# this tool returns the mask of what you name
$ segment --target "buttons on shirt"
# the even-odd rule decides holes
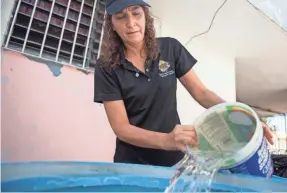
[[[135,76],[137,79],[140,75],[140,73],[137,69],[135,72]],[[151,76],[150,78],[149,73],[144,73],[148,79],[148,82],[152,81],[151,80]],[[149,69],[147,68],[144,70],[147,72],[149,72]]]
[[[148,79],[148,82],[152,81],[151,80],[150,76]],[[149,72],[149,70],[150,69],[146,68],[146,72]],[[147,73],[147,75],[148,75],[148,74]]]

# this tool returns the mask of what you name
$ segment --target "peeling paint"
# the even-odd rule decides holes
[[[9,82],[9,78],[7,77],[1,77],[1,83],[5,84]]]
[[[45,64],[46,66],[47,64],[47,66],[55,77],[57,77],[61,75],[62,74],[61,70],[63,66],[64,65],[51,61],[49,61],[38,58],[27,56],[30,60]]]
[[[87,75],[89,75],[91,72],[87,70],[81,69],[76,69],[79,71]]]

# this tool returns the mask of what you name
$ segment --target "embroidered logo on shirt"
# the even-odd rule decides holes
[[[160,72],[163,72],[158,74],[162,77],[166,77],[166,76],[174,74],[174,71],[173,70],[169,70],[170,66],[169,62],[161,60],[159,62],[159,68]]]
[[[168,62],[161,60],[159,62],[159,70],[162,72],[166,72],[170,66],[170,64]]]

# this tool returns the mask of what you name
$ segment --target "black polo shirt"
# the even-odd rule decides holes
[[[127,60],[123,60],[119,66],[113,69],[108,67],[104,67],[98,62],[95,68],[94,97],[94,102],[102,103],[104,101],[123,100],[125,105],[129,121],[132,125],[149,130],[166,133],[171,132],[176,125],[180,123],[177,107],[177,99],[176,95],[177,85],[177,79],[189,71],[195,65],[196,60],[186,49],[180,42],[173,38],[157,38],[160,54],[159,59],[145,66],[145,72],[138,71],[133,64]],[[134,146],[117,139],[114,161],[118,162],[144,164],[167,166],[171,166],[177,163],[184,156],[182,152],[178,151],[168,151],[144,148]]]

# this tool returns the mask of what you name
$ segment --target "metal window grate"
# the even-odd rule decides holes
[[[79,68],[89,69],[92,70],[97,59],[102,37],[103,25],[105,11],[105,0],[19,0],[16,4],[13,16],[11,20],[11,26],[6,38],[5,48],[44,59],[67,64],[73,65]]]
[[[273,130],[273,134],[275,135],[274,140],[274,145],[269,146],[269,148],[273,155],[274,154],[283,154],[287,155],[287,114],[279,114],[269,117],[266,118],[267,122],[267,123],[272,130]]]

